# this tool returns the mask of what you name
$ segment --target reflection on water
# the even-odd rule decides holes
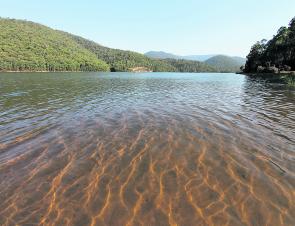
[[[295,91],[280,85],[269,84],[234,74],[171,74],[167,73],[139,74],[99,74],[92,73],[62,74],[0,74],[0,225],[140,225],[144,226],[177,225],[183,226],[200,225],[264,226],[295,225],[295,95]]]

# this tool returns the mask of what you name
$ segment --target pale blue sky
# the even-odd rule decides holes
[[[224,54],[245,56],[253,43],[264,38],[270,39],[280,26],[285,25],[295,16],[295,0],[166,0],[65,0],[0,0],[0,16],[35,21],[51,27],[73,33],[88,38],[108,47],[133,50],[143,53],[150,50],[161,50],[173,53],[186,55],[193,54]]]

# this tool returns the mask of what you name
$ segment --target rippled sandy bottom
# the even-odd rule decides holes
[[[262,141],[258,134],[252,133],[245,127],[245,132],[229,121],[224,121],[220,124],[210,123],[205,120],[171,120],[164,117],[156,118],[147,114],[145,117],[127,114],[107,123],[97,120],[82,120],[70,126],[53,128],[31,139],[17,139],[13,145],[1,147],[2,157],[0,164],[0,225],[140,225],[144,226],[177,225],[189,226],[194,225],[260,225],[276,226],[283,225],[294,225],[295,214],[294,177],[294,153],[278,153],[271,156],[267,154],[272,145],[288,150],[284,143],[269,137]],[[2,156],[7,153],[6,159]]]

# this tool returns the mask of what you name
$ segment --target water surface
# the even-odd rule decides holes
[[[229,225],[270,226],[295,226],[295,91],[283,85],[248,78],[242,75],[228,74],[194,74],[160,73],[140,74],[118,73],[28,73],[20,74],[0,74],[0,225],[56,225],[159,226]]]

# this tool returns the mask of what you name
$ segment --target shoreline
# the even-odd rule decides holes
[[[295,71],[291,71],[287,72],[288,71],[281,71],[283,72],[275,73],[249,73],[239,72],[236,74],[241,74],[249,76],[264,77],[275,76],[279,77],[280,76],[294,76],[295,78]]]
[[[231,71],[233,72],[229,72],[211,71],[206,71],[192,72],[174,71],[151,71],[153,70],[147,71],[132,70],[128,71],[2,71],[4,70],[0,71],[0,75],[2,73],[132,73],[136,74],[141,73],[183,73],[181,74],[190,73],[194,73],[198,74],[202,73],[215,74],[213,73],[226,74],[244,74],[246,73]]]
[[[253,77],[252,78],[264,79],[267,81],[275,83],[282,83],[290,87],[295,87],[295,71],[285,72],[286,71],[279,73],[241,73],[238,74],[242,74],[249,77],[249,78]]]

